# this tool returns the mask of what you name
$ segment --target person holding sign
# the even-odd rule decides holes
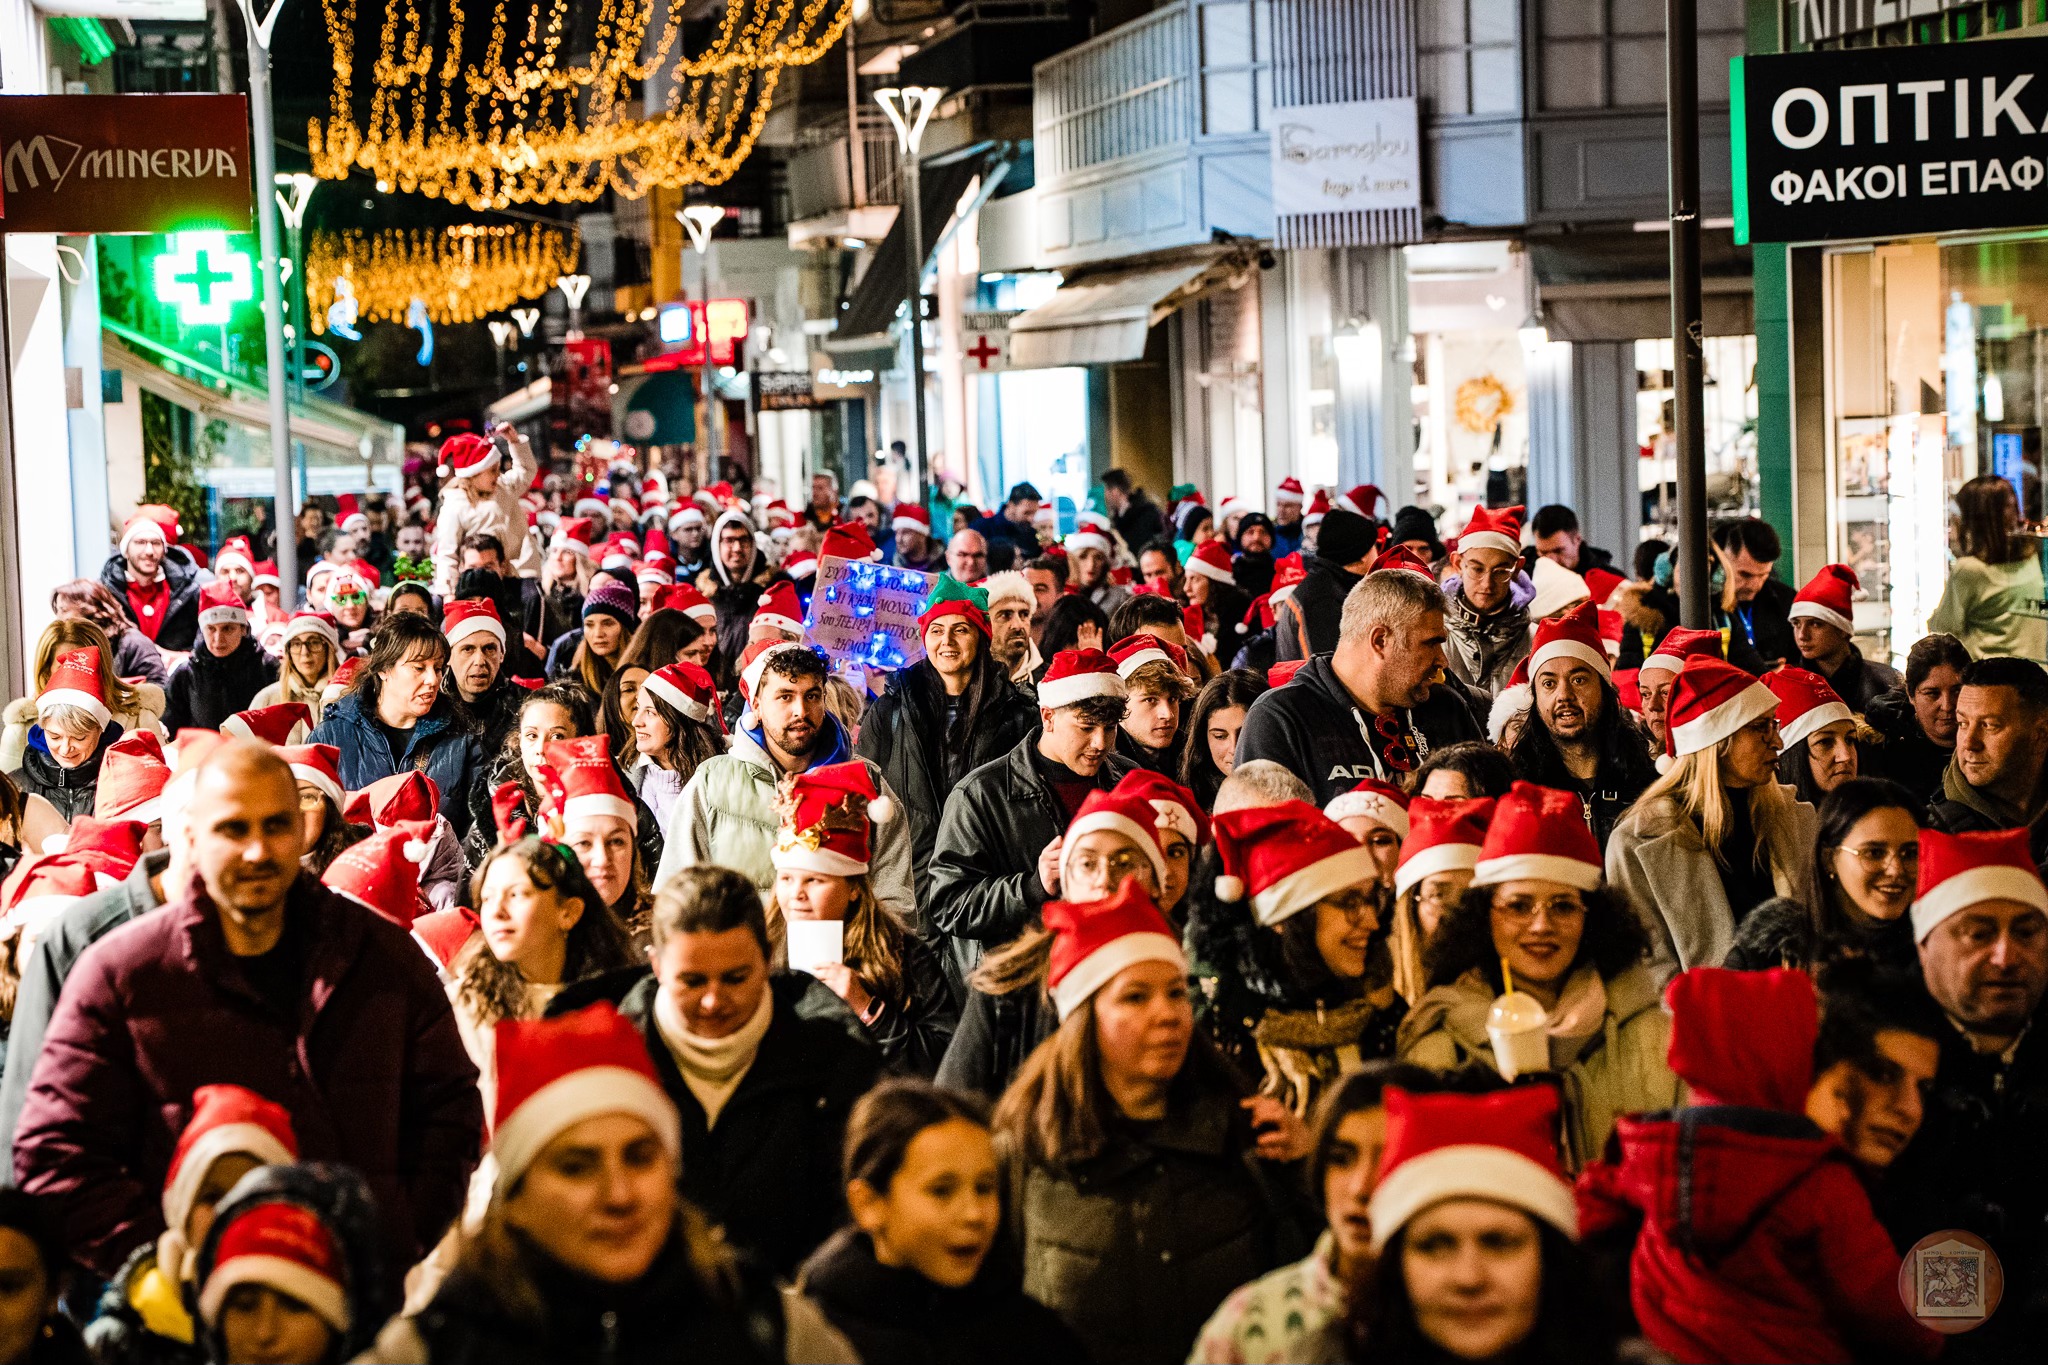
[[[881,796],[867,765],[857,761],[831,764],[783,778],[777,792],[780,827],[771,856],[776,872],[769,932],[783,935],[789,968],[811,974],[829,986],[859,1018],[891,1066],[926,1077],[934,1075],[957,1023],[959,1015],[938,956],[882,909],[867,881],[876,821],[891,819],[891,801]]]

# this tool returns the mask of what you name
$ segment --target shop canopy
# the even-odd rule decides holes
[[[1011,150],[1007,144],[982,143],[947,154],[945,160],[921,162],[920,189],[922,252],[919,260],[925,268],[958,224],[960,204],[979,177],[981,199],[985,199],[1002,179]],[[837,327],[827,344],[829,348],[871,344],[872,339],[887,334],[905,302],[908,282],[908,230],[905,216],[900,213],[872,256],[863,275],[840,306]]]
[[[1094,272],[1069,279],[1044,303],[1011,320],[1009,368],[1027,369],[1127,362],[1143,358],[1148,329],[1202,294],[1241,283],[1247,265],[1238,252],[1181,256],[1167,263]]]

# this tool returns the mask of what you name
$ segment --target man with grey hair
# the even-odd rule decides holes
[[[1313,793],[1301,779],[1288,769],[1271,759],[1237,764],[1219,786],[1211,816],[1218,816],[1236,810],[1277,806],[1291,800],[1312,802]]]
[[[1477,720],[1460,694],[1437,680],[1445,666],[1446,631],[1443,595],[1432,579],[1404,568],[1384,568],[1368,574],[1345,597],[1335,652],[1314,657],[1286,685],[1264,693],[1250,708],[1239,738],[1238,763],[1269,758],[1305,781],[1318,808],[1370,778],[1398,785],[1435,748],[1484,737]]]
[[[1036,696],[1034,676],[1042,660],[1031,630],[1037,601],[1033,586],[1023,573],[1016,570],[1007,570],[988,577],[982,585],[988,594],[987,605],[991,631],[991,653],[1007,668],[1011,682],[1031,696]]]

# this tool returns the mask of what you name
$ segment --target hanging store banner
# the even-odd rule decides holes
[[[1417,99],[1410,97],[1291,106],[1272,110],[1272,191],[1274,212],[1281,216],[1420,207],[1422,179]]]
[[[249,121],[246,97],[239,95],[156,94],[0,96],[0,183],[5,195],[4,231],[52,233],[172,233],[198,230],[247,232],[252,222]]]
[[[1737,58],[1730,65],[1736,242],[1795,242],[1879,238],[2048,224],[2048,201],[2041,192],[2048,161],[2048,39],[2012,39]]]

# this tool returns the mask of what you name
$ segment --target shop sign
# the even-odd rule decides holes
[[[2043,224],[2048,216],[2040,190],[2048,166],[2048,39],[2016,39],[1738,58],[1731,63],[1731,137],[1734,157],[1735,235],[1737,243],[1863,239]]]
[[[1280,107],[1272,111],[1272,192],[1274,213],[1282,216],[1413,208],[1421,204],[1421,161],[1417,101],[1411,97]]]
[[[699,300],[663,305],[657,316],[657,336],[668,350],[650,370],[704,364],[704,337],[709,336],[713,363],[721,365],[734,364],[735,344],[746,337],[750,323],[748,302],[743,299],[718,299],[707,302]]]
[[[811,374],[807,371],[755,371],[752,378],[759,409],[764,411],[812,409],[821,405],[814,394]]]
[[[247,102],[243,95],[53,95],[0,97],[0,187],[5,189],[5,231],[52,233],[168,233],[197,230],[244,232],[251,228],[250,147]]]
[[[806,639],[831,657],[835,670],[859,676],[862,670],[893,671],[917,662],[925,656],[918,621],[934,576],[913,570],[828,556],[820,560],[806,622]]]
[[[1005,371],[1010,368],[1010,326],[1022,310],[966,312],[963,316],[963,337],[962,360],[964,371],[969,374]]]

